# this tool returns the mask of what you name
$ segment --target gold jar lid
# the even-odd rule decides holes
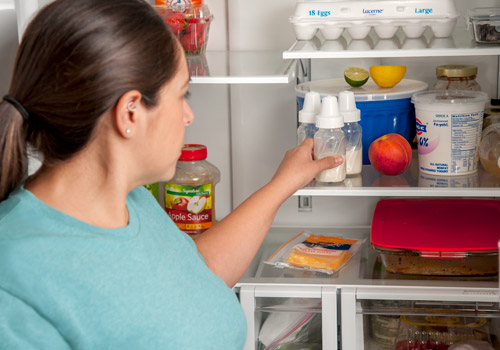
[[[436,73],[437,77],[468,77],[477,75],[477,70],[478,70],[477,66],[471,65],[444,65],[436,67]]]

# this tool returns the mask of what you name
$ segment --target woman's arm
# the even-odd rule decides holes
[[[281,204],[296,191],[311,181],[317,173],[323,170],[335,167],[342,163],[342,157],[329,157],[318,160],[313,160],[313,139],[306,139],[301,145],[286,152],[284,159],[270,182],[264,186],[246,200],[224,219],[195,240],[198,249],[204,258],[209,268],[220,277],[231,287],[241,278],[251,262],[267,233]]]

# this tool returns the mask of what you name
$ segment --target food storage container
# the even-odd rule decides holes
[[[483,130],[482,139],[479,148],[479,157],[481,164],[485,170],[494,175],[500,178],[500,123],[496,123],[490,125]]]
[[[494,8],[476,8],[468,12],[466,21],[468,28],[472,27],[475,41],[479,43],[500,43],[500,7]]]
[[[303,1],[296,3],[294,15],[290,18],[297,40],[311,40],[319,30],[326,40],[334,40],[339,38],[346,29],[353,39],[364,39],[373,27],[379,37],[383,39],[392,38],[401,27],[408,38],[420,38],[428,26],[436,38],[449,37],[455,26],[458,15],[452,0],[435,1],[431,0],[381,0],[377,1]]]
[[[490,100],[485,92],[461,90],[448,91],[442,90],[437,91],[433,90],[414,94],[411,101],[415,104],[416,124],[416,131],[418,143],[419,171],[433,175],[464,175],[478,172],[478,150],[481,137],[481,130],[485,105]]]
[[[498,274],[498,256],[497,243],[500,238],[500,201],[483,199],[384,199],[377,203],[372,220],[371,235],[371,245],[380,255],[383,265],[387,271],[394,273],[421,275],[453,275],[468,276]]]
[[[370,145],[375,139],[388,133],[397,133],[403,136],[410,142],[413,140],[415,133],[415,110],[411,102],[411,98],[414,93],[428,89],[427,83],[415,80],[404,79],[393,88],[381,88],[374,83],[370,78],[367,83],[360,87],[352,87],[343,79],[334,79],[314,81],[297,85],[296,89],[297,101],[300,109],[302,109],[305,94],[310,91],[315,91],[319,93],[322,99],[325,96],[330,95],[338,97],[340,92],[345,91],[352,91],[355,96],[356,107],[360,110],[361,118],[359,122],[363,131],[362,138],[363,164],[370,164],[368,156],[368,150]]]
[[[185,51],[186,55],[201,55],[205,53],[207,44],[210,25],[213,19],[213,15],[211,14],[207,5],[196,5],[191,3],[188,5],[178,6],[158,5],[155,6],[157,12],[161,15],[177,37]]]
[[[436,67],[436,72],[437,80],[432,89],[435,90],[463,90],[480,91],[481,89],[476,79],[478,69],[477,66],[471,65],[465,65],[459,64],[457,65],[443,65]]]
[[[437,350],[446,349],[451,345],[462,342],[473,341],[481,341],[489,344],[490,340],[489,323],[486,318],[476,317],[464,317],[450,309],[449,314],[443,315],[433,314],[434,310],[429,310],[429,315],[402,315],[399,325],[398,338],[395,349],[402,350],[424,349],[429,350]],[[472,349],[476,347],[465,347]]]

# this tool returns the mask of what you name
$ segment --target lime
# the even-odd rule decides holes
[[[386,88],[391,88],[398,84],[402,80],[405,75],[406,71],[406,66],[381,65],[377,66],[370,66],[370,76],[379,87]]]
[[[368,80],[369,76],[368,71],[362,68],[356,67],[348,67],[344,72],[344,77],[346,81],[350,86],[355,87],[359,87],[365,84]]]

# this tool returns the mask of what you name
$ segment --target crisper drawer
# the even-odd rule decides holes
[[[305,286],[241,285],[239,292],[240,301],[247,320],[247,340],[244,350],[308,349],[312,350],[327,349],[338,350],[337,289],[331,286]]]
[[[342,349],[371,350],[384,350],[388,349],[405,350],[470,350],[481,350],[500,349],[500,312],[498,300],[498,292],[494,290],[426,289],[407,288],[344,288],[341,293],[341,304],[342,316],[341,321]]]

